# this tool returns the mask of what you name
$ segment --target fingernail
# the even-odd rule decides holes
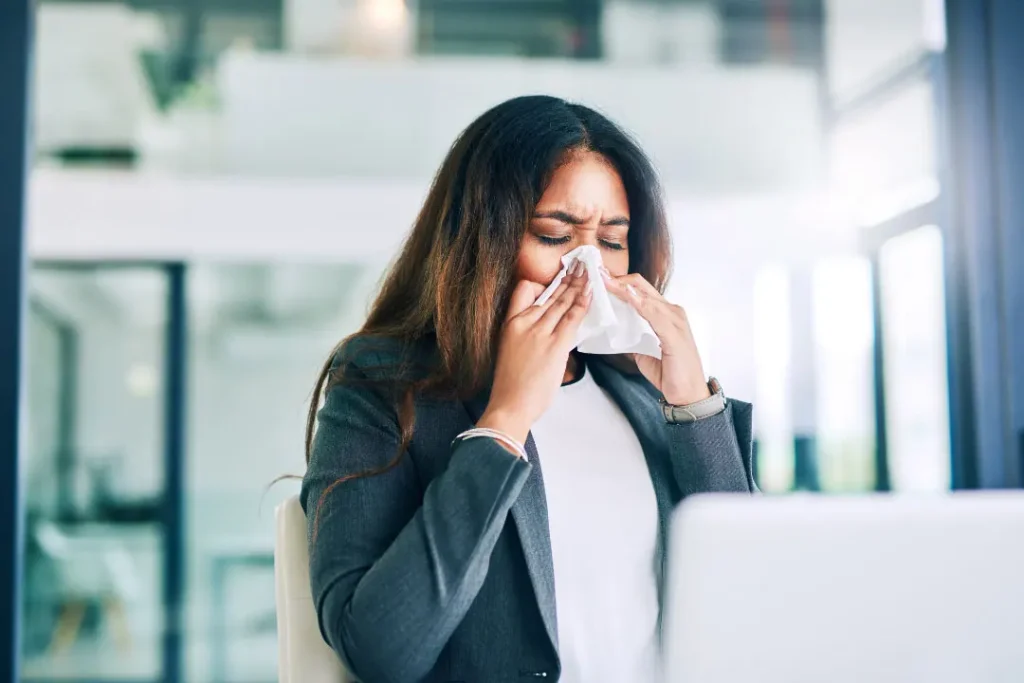
[[[592,293],[593,289],[593,282],[589,281],[588,281],[585,287],[584,292],[584,296],[588,296]]]
[[[585,264],[581,261],[577,260],[574,267],[574,275],[578,277],[582,275],[585,271]]]
[[[600,274],[602,275],[603,279],[607,280],[611,280],[611,276],[610,272],[604,267],[602,265],[599,269]]]

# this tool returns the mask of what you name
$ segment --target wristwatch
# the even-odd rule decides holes
[[[708,383],[708,387],[712,394],[711,396],[698,402],[686,405],[677,405],[669,404],[662,397],[660,404],[666,421],[673,424],[692,423],[719,414],[727,408],[727,401],[721,386],[717,379],[711,377]]]

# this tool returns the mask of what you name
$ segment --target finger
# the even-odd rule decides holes
[[[606,278],[607,290],[630,305],[646,320],[650,323],[657,336],[663,341],[671,338],[688,325],[683,309],[670,303],[651,285],[640,274],[632,274],[618,278]]]
[[[568,286],[561,294],[556,301],[552,302],[537,323],[549,331],[554,330],[562,318],[573,305],[581,294],[585,293],[589,281],[584,270],[581,275],[574,275]]]
[[[577,274],[582,272],[583,265],[575,258],[566,269],[565,273],[561,276],[560,284],[541,306],[546,307],[559,298],[572,283]]]
[[[544,290],[544,286],[534,282],[526,280],[522,280],[517,284],[512,293],[507,315],[509,319],[516,316],[529,309]]]
[[[559,285],[543,304],[536,307],[542,311],[542,312],[547,310],[551,305],[561,297],[568,288],[572,281],[572,276],[564,276]]]
[[[652,285],[639,273],[630,273],[626,275],[618,277],[606,277],[605,282],[609,285],[609,289],[618,295],[621,299],[628,300],[628,295],[633,295],[640,298],[651,298],[655,300],[666,301],[659,290]]]
[[[608,290],[621,299],[642,308],[649,303],[655,305],[662,304],[668,307],[673,307],[671,303],[666,300],[659,290],[652,285],[639,273],[632,273],[615,278],[606,277],[605,280]]]
[[[614,296],[628,303],[632,303],[632,299],[638,294],[635,289],[619,279],[605,276],[604,281],[606,286],[606,290]]]
[[[550,285],[540,285],[535,283],[531,283],[535,289],[540,291],[537,295],[533,297],[533,302],[520,312],[518,315],[527,317],[532,321],[536,321],[550,305],[560,297],[572,282],[572,273],[576,262],[574,261],[568,269],[566,274],[562,277],[559,284],[551,294],[547,296],[544,302],[539,304],[537,302]]]
[[[569,346],[571,351],[571,345],[575,342],[577,333],[588,310],[593,300],[592,290],[587,289],[580,292],[566,313],[562,316],[554,330],[554,334],[558,338],[559,342]]]
[[[554,329],[560,319],[572,305],[582,288],[580,278],[574,276],[566,280],[565,289],[561,289],[557,297],[552,297],[537,323],[550,332]]]
[[[665,300],[661,292],[645,278],[639,273],[634,272],[626,275],[620,279],[631,285],[643,294],[646,294],[656,299]]]
[[[613,278],[606,278],[605,281],[607,291],[617,298],[623,301],[637,310],[645,318],[653,312],[650,309],[650,303],[651,297],[645,295],[629,282],[621,279]]]

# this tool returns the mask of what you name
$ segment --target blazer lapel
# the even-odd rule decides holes
[[[533,436],[529,434],[525,446],[532,467],[529,476],[511,510],[512,516],[518,532],[528,571],[546,631],[556,651],[558,647],[554,576],[546,497],[543,481],[541,462]],[[474,424],[486,407],[487,400],[485,395],[471,400],[464,404]]]
[[[519,535],[528,569],[545,627],[557,652],[558,644],[554,576],[547,507],[540,460],[534,439],[530,434],[526,444],[527,452],[533,467],[528,478],[511,510]]]

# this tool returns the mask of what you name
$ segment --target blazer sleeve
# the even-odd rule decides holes
[[[725,410],[718,414],[695,422],[665,425],[669,432],[670,454],[674,475],[683,497],[697,493],[720,492],[758,492],[753,475],[752,407],[748,404],[730,399]]]
[[[308,519],[311,590],[322,634],[357,679],[385,683],[417,682],[427,675],[476,596],[486,576],[490,556],[511,507],[528,476],[531,466],[488,439],[470,439],[455,446],[446,469],[423,489],[418,479],[411,453],[404,453],[396,466],[381,474],[341,479],[383,467],[395,457],[400,439],[395,410],[370,388],[342,385],[327,391],[300,497]]]

